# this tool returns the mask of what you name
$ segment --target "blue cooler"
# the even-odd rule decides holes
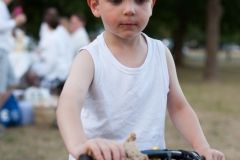
[[[17,102],[14,96],[11,94],[8,99],[5,103],[0,109],[0,124],[1,124],[6,127],[19,125],[21,124],[22,116],[21,111]]]

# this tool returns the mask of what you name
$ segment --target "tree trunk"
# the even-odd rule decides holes
[[[178,20],[178,25],[175,32],[173,37],[174,45],[172,51],[172,52],[176,66],[182,66],[183,62],[183,54],[182,50],[184,43],[185,37],[187,30],[187,17],[185,11],[182,7],[179,7],[178,10],[178,16],[179,22]]]
[[[206,60],[204,74],[204,78],[207,80],[213,80],[218,78],[218,62],[217,57],[219,41],[220,23],[220,22],[222,15],[222,9],[220,4],[220,0],[208,0],[207,9],[207,13],[206,40]]]

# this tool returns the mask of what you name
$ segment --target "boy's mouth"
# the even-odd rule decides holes
[[[122,23],[124,24],[120,24],[120,28],[125,27],[132,27],[137,25],[133,23]]]

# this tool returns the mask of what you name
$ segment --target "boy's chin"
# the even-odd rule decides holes
[[[124,39],[129,39],[129,40],[134,38],[142,34],[140,33],[142,32],[134,32],[130,31],[132,32],[123,32],[116,34],[118,36]]]

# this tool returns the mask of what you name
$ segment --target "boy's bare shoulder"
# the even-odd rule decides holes
[[[165,46],[165,50],[166,58],[168,66],[169,68],[169,65],[174,65],[174,62],[173,57],[170,50],[169,51],[168,47]]]
[[[72,64],[72,66],[66,83],[70,83],[72,84],[81,82],[81,84],[89,85],[88,84],[92,81],[94,74],[94,63],[91,54],[86,50],[81,50],[76,56]]]
[[[79,51],[79,52],[76,56],[73,62],[73,63],[72,67],[76,66],[78,67],[82,67],[90,65],[93,65],[93,60],[91,55],[88,50],[82,49],[84,50]]]

